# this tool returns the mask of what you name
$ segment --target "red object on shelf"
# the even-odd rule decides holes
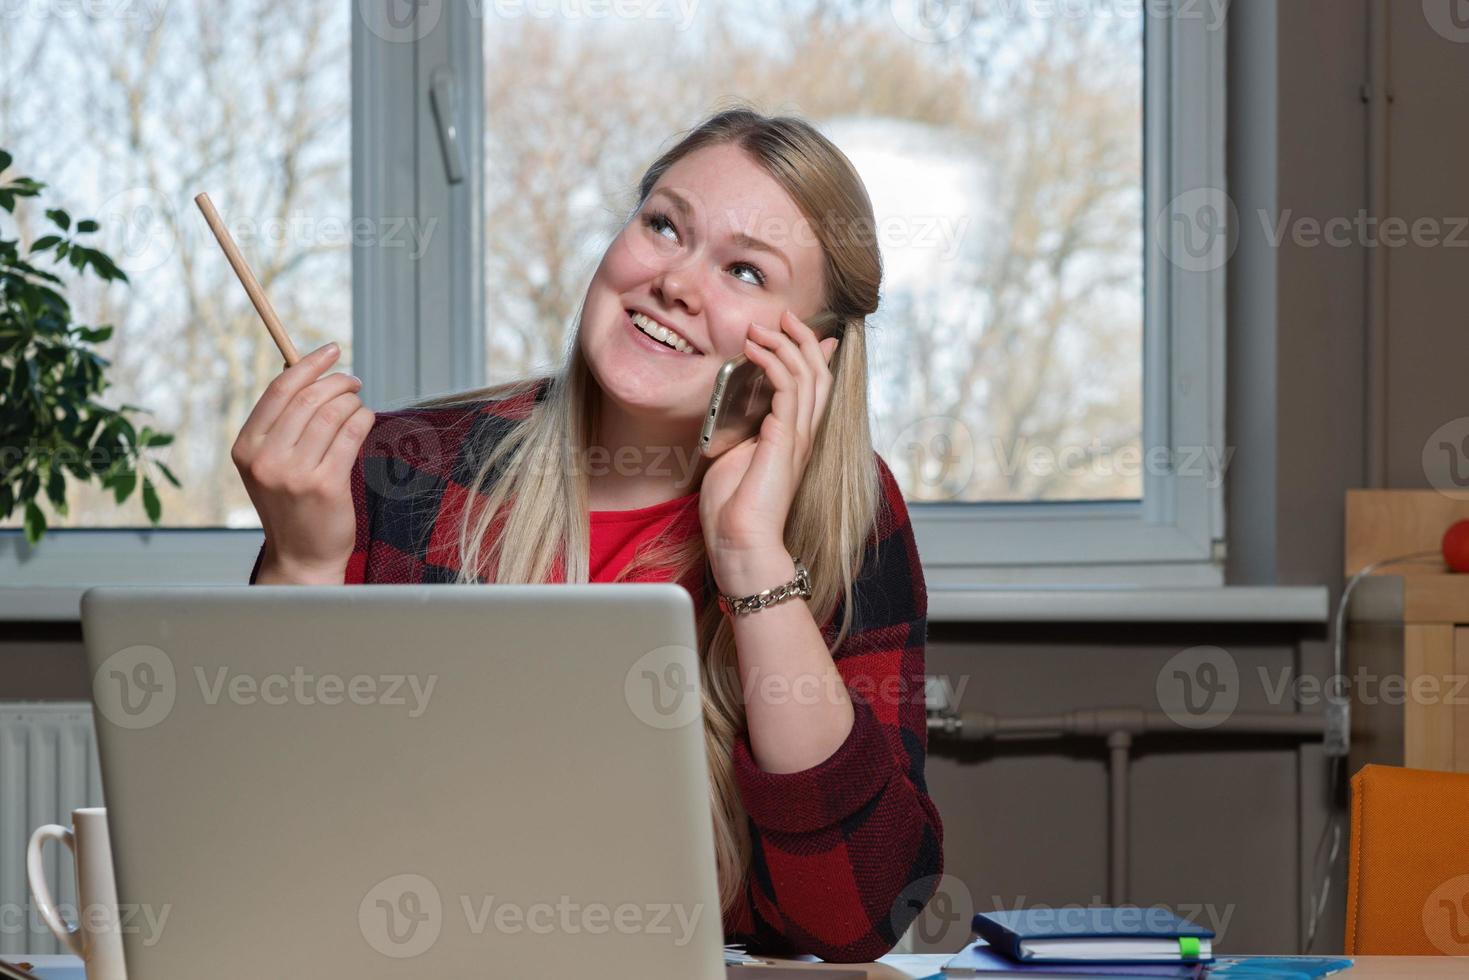
[[[1457,521],[1449,527],[1442,540],[1442,550],[1445,561],[1454,572],[1469,573],[1469,519]]]

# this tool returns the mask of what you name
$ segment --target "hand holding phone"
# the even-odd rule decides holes
[[[754,435],[771,409],[774,389],[763,369],[742,353],[723,364],[715,381],[701,431],[699,450],[704,457],[714,458]],[[822,311],[807,324],[822,340],[828,335],[824,332],[837,323],[837,317],[829,311]]]

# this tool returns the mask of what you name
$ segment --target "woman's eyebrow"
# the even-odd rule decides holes
[[[692,213],[692,207],[687,200],[682,195],[671,189],[666,188],[660,188],[653,192],[654,195],[661,194],[666,196],[672,199],[674,206],[680,213],[686,217]]]
[[[737,232],[733,237],[737,246],[769,253],[777,257],[785,264],[788,275],[791,269],[790,261],[782,251],[771,245],[741,232]]]
[[[737,247],[761,251],[774,255],[785,264],[788,276],[791,272],[791,263],[785,253],[776,247],[742,232],[736,232],[732,237]],[[692,212],[692,207],[685,197],[670,188],[660,188],[652,194],[662,194],[671,199],[675,207],[686,219]]]

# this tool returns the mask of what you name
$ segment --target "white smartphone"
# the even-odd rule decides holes
[[[773,389],[763,369],[742,353],[724,364],[717,375],[702,426],[699,447],[702,456],[713,458],[754,435],[771,409]],[[822,340],[828,335],[825,331],[837,322],[836,316],[827,310],[808,321],[808,325]]]

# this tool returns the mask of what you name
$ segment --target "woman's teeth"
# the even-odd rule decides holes
[[[632,322],[639,330],[670,347],[682,353],[691,354],[696,353],[694,349],[680,337],[638,312],[631,312],[630,317]]]

